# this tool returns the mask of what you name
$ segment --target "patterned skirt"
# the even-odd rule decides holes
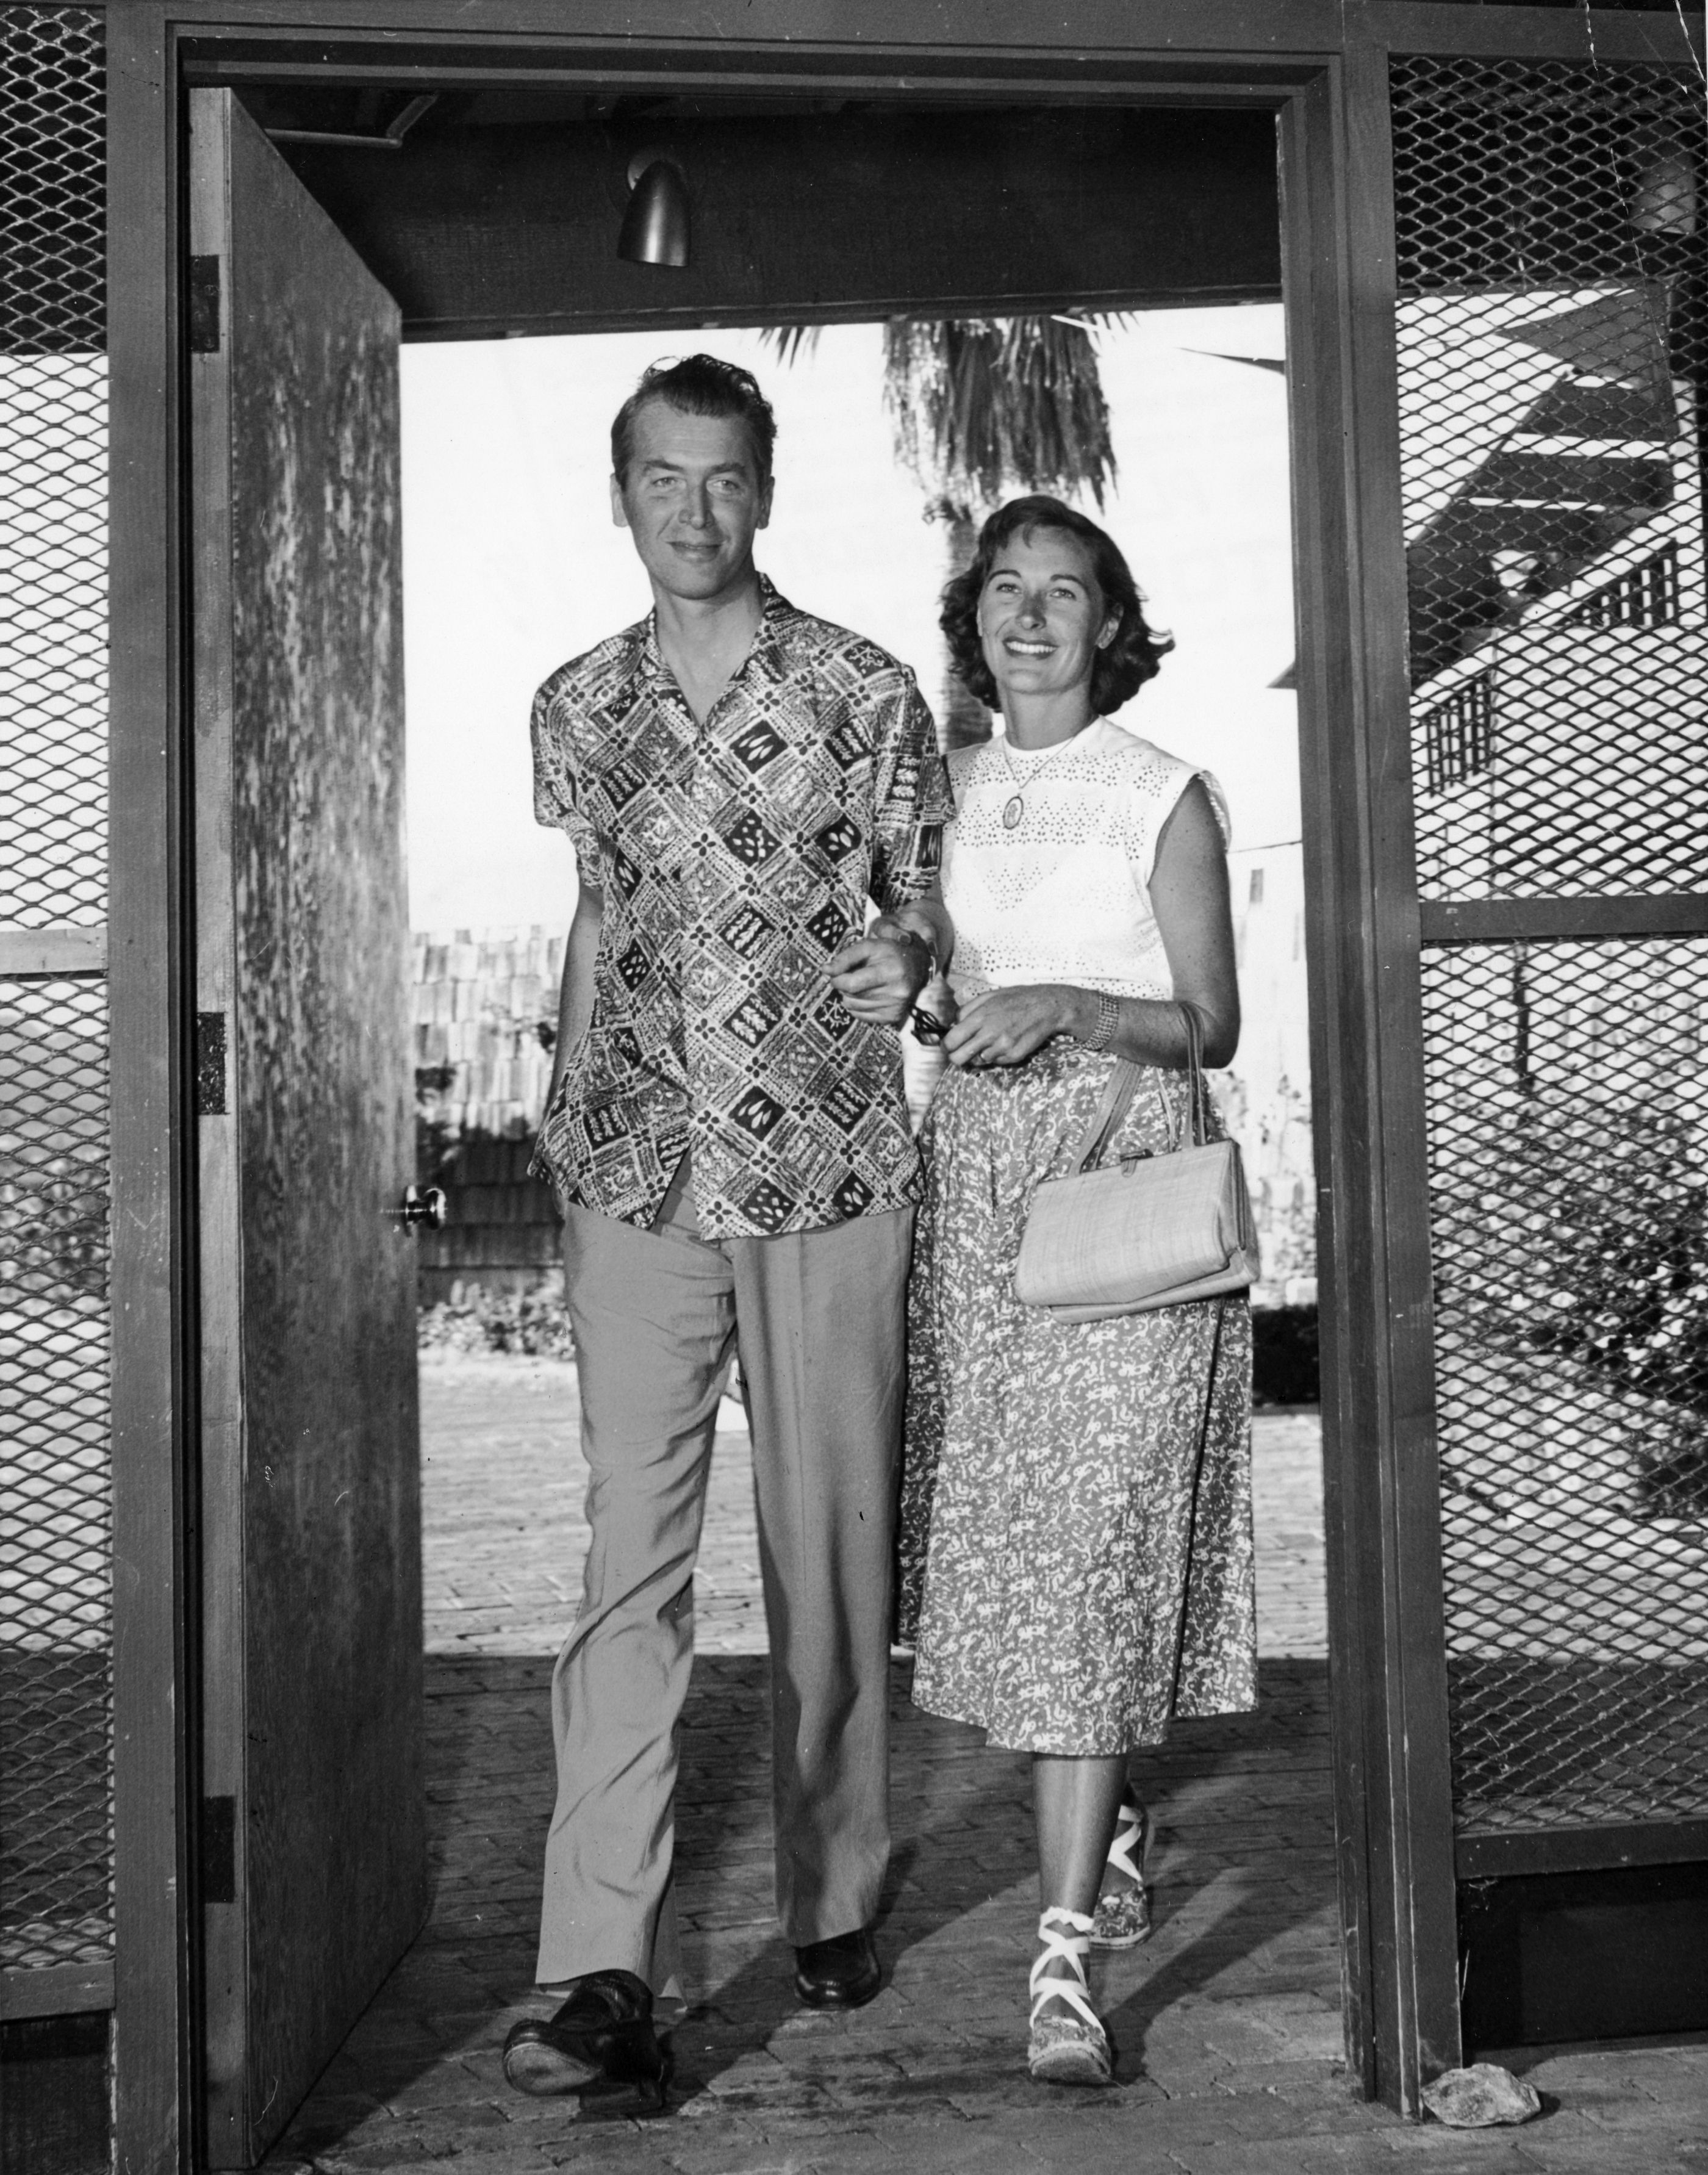
[[[1064,1755],[1114,1755],[1163,1738],[1170,1717],[1240,1711],[1255,1705],[1255,1624],[1250,1489],[1250,1324],[1244,1299],[1214,1300],[1091,1323],[1065,1324],[1014,1299],[1013,1271],[1033,1191],[1042,1179],[1065,1174],[1073,1147],[1098,1105],[1114,1060],[1054,1044],[1020,1066],[946,1074],[925,1121],[928,1196],[919,1212],[909,1294],[908,1408],[900,1527],[899,1634],[917,1645],[914,1700],[928,1711],[983,1727],[993,1744]],[[1146,1079],[1116,1139],[1122,1149],[1158,1149],[1173,1139],[1185,1098],[1183,1075],[1156,1070]]]

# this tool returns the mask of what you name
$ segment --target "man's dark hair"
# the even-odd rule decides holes
[[[626,485],[628,468],[633,456],[634,420],[645,403],[658,399],[683,415],[740,419],[748,428],[762,491],[770,484],[776,427],[774,415],[751,372],[708,354],[654,363],[643,373],[635,390],[617,413],[611,428],[612,468],[620,484]]]
[[[977,622],[979,599],[995,560],[1017,533],[1028,541],[1037,530],[1058,531],[1073,537],[1086,546],[1106,610],[1118,615],[1119,626],[1112,641],[1097,654],[1090,690],[1093,711],[1103,716],[1117,710],[1158,671],[1161,657],[1174,647],[1171,637],[1152,631],[1144,616],[1140,594],[1124,556],[1112,538],[1093,521],[1053,496],[1037,495],[1015,499],[990,516],[981,530],[971,564],[946,585],[939,622],[948,642],[952,668],[975,699],[993,708],[1000,708],[998,691],[983,653]]]

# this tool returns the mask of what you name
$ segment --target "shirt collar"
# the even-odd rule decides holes
[[[784,598],[768,577],[762,572],[758,573],[762,616],[746,657],[731,680],[740,680],[753,659],[762,654],[774,654],[780,646],[784,626],[795,616],[794,607]],[[676,685],[663,659],[657,632],[657,606],[643,621],[639,659],[642,671],[651,683]]]

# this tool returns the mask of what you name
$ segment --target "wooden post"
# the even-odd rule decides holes
[[[185,1239],[182,670],[177,507],[176,112],[165,9],[138,3],[108,8],[109,200],[122,211],[110,220],[111,722],[110,942],[111,1114],[115,1919],[114,2151],[118,2175],[168,2175],[187,2160],[190,2020],[188,1651],[197,1620],[186,1578],[194,1505],[186,1489],[185,1361],[192,1335]]]
[[[1324,1453],[1342,1971],[1348,2059],[1365,2092],[1416,2114],[1421,2084],[1459,2059],[1453,1872],[1432,1391],[1431,1324],[1405,654],[1406,599],[1395,388],[1392,213],[1385,49],[1358,44],[1286,109],[1282,157],[1298,531],[1300,713],[1322,1298]]]

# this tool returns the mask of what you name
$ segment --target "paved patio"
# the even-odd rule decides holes
[[[480,2175],[587,2167],[630,2175],[838,2175],[845,2171],[1165,2171],[1485,2170],[1649,2175],[1708,2170],[1708,2042],[1514,2057],[1548,2096],[1546,2117],[1519,2131],[1469,2134],[1407,2124],[1352,2097],[1342,2064],[1336,1965],[1315,1425],[1309,1415],[1262,1416],[1257,1433],[1263,1703],[1255,1716],[1186,1726],[1135,1769],[1159,1820],[1157,1936],[1147,1947],[1100,1965],[1098,1989],[1119,2048],[1119,2085],[1103,2094],[1034,2087],[1023,2071],[1024,1982],[1035,1904],[1026,1762],[911,1709],[903,1660],[895,1673],[895,1856],[880,1937],[891,1980],[872,2006],[848,2018],[800,2011],[789,1986],[790,1957],[771,1919],[764,1668],[744,1451],[739,1434],[719,1439],[701,1587],[702,1652],[686,1722],[679,1861],[688,1969],[697,2004],[675,2036],[678,2075],[670,2112],[641,2122],[592,2102],[523,2101],[503,2086],[498,2053],[510,2023],[538,2005],[530,1984],[541,1841],[552,1795],[545,1686],[579,1566],[572,1376],[547,1363],[424,1369],[430,1784],[436,1899],[430,1923],[339,2054],[269,2164],[324,2171],[464,2166]]]

